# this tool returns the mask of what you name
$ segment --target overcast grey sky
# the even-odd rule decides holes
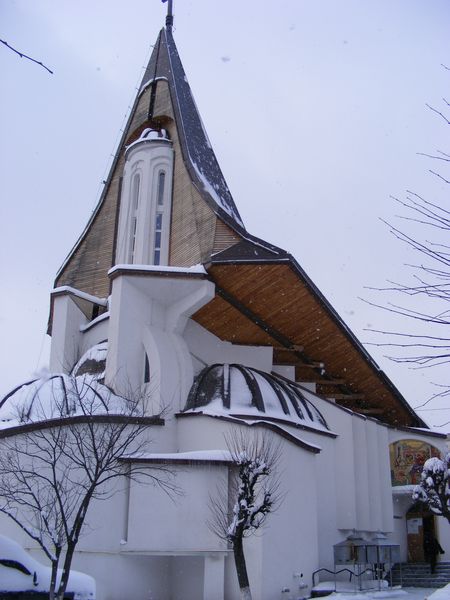
[[[424,105],[440,106],[449,87],[450,75],[441,65],[450,63],[450,3],[446,0],[308,0],[238,1],[174,0],[175,39],[204,123],[247,230],[292,252],[362,342],[375,339],[364,328],[407,330],[413,325],[361,303],[359,296],[377,302],[383,300],[364,286],[382,287],[388,279],[406,279],[404,264],[418,259],[393,239],[379,217],[392,221],[399,210],[389,196],[403,197],[408,188],[434,201],[447,202],[448,192],[428,171],[430,164],[416,153],[448,149],[445,124]],[[1,364],[0,395],[45,363],[49,344],[45,337],[49,293],[57,270],[82,231],[96,203],[129,106],[165,16],[166,5],[157,0],[0,0],[0,38],[54,69],[54,76],[0,45],[0,68],[2,72],[0,270],[3,291],[0,296]],[[436,391],[431,382],[449,383],[448,366],[436,372],[397,366],[383,358],[387,349],[367,348],[414,407]],[[444,411],[419,412],[432,425],[450,420]],[[426,408],[441,408],[449,402],[439,399]]]

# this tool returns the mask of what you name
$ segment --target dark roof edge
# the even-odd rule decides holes
[[[180,465],[197,466],[222,466],[227,467],[237,465],[233,460],[201,459],[176,458],[174,457],[158,458],[157,456],[147,457],[134,457],[123,457],[119,459],[122,462],[131,463],[154,464]]]
[[[340,327],[357,350],[361,353],[368,364],[382,380],[410,415],[426,428],[429,426],[418,416],[397,388],[375,361],[349,327],[334,308],[328,301],[319,289],[310,278],[292,255],[289,255],[291,268],[301,277],[316,296],[324,308],[329,312],[336,324]]]
[[[445,433],[438,432],[434,430],[430,429],[424,429],[413,427],[391,425],[387,424],[387,426],[391,429],[402,431],[413,434],[420,435],[424,435],[441,438],[442,439],[447,439],[447,434]],[[390,443],[395,443],[394,441]]]
[[[127,423],[135,425],[147,425],[164,426],[165,422],[163,418],[152,416],[147,417],[143,416],[131,416],[116,414],[101,414],[97,415],[78,415],[66,417],[58,417],[56,418],[30,422],[15,426],[0,429],[0,439],[11,437],[17,434],[21,434],[68,425],[75,425],[87,423]]]
[[[165,39],[170,69],[168,82],[178,130],[183,159],[191,180],[204,200],[221,219],[238,233],[246,232],[241,217],[232,197],[216,156],[210,142],[191,90],[171,31],[165,28],[161,31]],[[200,137],[197,141],[199,148],[207,149],[207,158],[210,163],[210,176],[198,173],[203,165],[196,166],[190,151],[193,147],[187,138],[183,114],[191,109],[191,120],[196,121],[202,130],[197,129],[197,133],[200,133]],[[206,179],[207,185],[214,189],[214,182],[226,196],[221,197],[219,191],[213,190],[218,196],[217,202],[202,182],[201,175]],[[230,212],[223,208],[221,202],[228,206]],[[209,179],[216,176],[216,181]],[[179,76],[183,73],[183,77],[176,76],[176,71]],[[182,110],[181,102],[185,103]],[[188,127],[190,122],[186,121]]]
[[[251,427],[259,426],[270,430],[278,434],[282,437],[296,445],[312,453],[317,454],[322,450],[318,447],[303,441],[288,432],[279,425],[273,422],[267,422],[260,419],[251,422],[245,414],[242,418],[238,416],[216,415],[205,413],[202,411],[197,411],[193,412],[176,413],[176,418],[200,417],[201,416],[244,425]],[[314,429],[313,431],[319,433],[324,433]],[[288,424],[292,426],[296,424]]]

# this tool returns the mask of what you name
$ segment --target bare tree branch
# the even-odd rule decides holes
[[[59,376],[36,382],[28,399],[17,404],[17,420],[23,425],[14,428],[13,435],[7,428],[0,430],[0,511],[7,515],[38,543],[52,563],[50,598],[62,599],[67,585],[73,556],[85,523],[86,513],[92,501],[110,498],[116,491],[115,481],[125,478],[157,486],[170,495],[180,493],[173,480],[173,472],[166,466],[148,466],[133,461],[133,457],[140,457],[147,451],[149,443],[149,418],[145,419],[146,407],[145,397],[139,396],[124,398],[114,395],[108,388],[85,377]],[[62,563],[62,571],[58,582],[58,569]],[[14,395],[8,401],[14,403]]]
[[[13,47],[7,42],[4,40],[0,39],[1,44],[2,43],[8,48],[12,51],[17,54],[22,58],[24,58],[33,62],[44,68],[46,70],[51,74],[53,74],[53,71],[48,68],[45,64],[19,51]]]

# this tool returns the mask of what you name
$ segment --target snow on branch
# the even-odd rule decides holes
[[[421,476],[421,482],[414,489],[412,497],[414,501],[424,503],[430,511],[436,515],[443,516],[450,522],[450,452],[442,459],[434,457],[427,460],[424,464]]]

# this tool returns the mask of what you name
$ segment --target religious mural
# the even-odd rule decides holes
[[[420,478],[424,462],[429,458],[434,457],[439,457],[440,453],[438,449],[425,442],[417,440],[402,440],[390,445],[390,453],[391,475],[392,485],[396,486],[416,484],[420,483]]]

